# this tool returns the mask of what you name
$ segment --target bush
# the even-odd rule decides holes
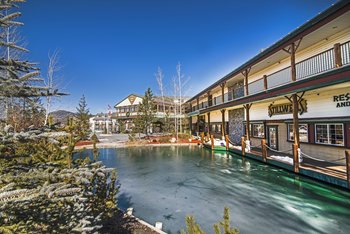
[[[164,137],[160,137],[159,140],[160,143],[169,143],[171,139],[171,137],[169,136],[162,136]]]
[[[99,140],[96,134],[94,133],[91,137],[91,141],[94,142],[98,143],[99,141]]]
[[[223,228],[223,233],[226,234],[239,234],[239,230],[236,228],[232,228],[230,225],[230,221],[229,208],[225,207],[224,209],[224,213],[223,220],[216,224],[214,224],[214,233],[217,234],[222,234],[220,226],[221,227]],[[186,226],[187,230],[185,231],[181,231],[181,234],[205,234],[205,233],[201,228],[199,224],[197,224],[193,216],[187,216],[186,219]]]

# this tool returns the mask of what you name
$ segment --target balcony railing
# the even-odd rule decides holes
[[[336,68],[336,59],[335,50],[336,49],[332,48],[306,59],[299,62],[295,64],[296,72],[296,80],[306,79],[312,76],[325,72],[329,71]],[[259,93],[280,86],[288,84],[293,82],[291,78],[291,67],[289,66],[278,71],[263,77],[248,84],[248,94],[250,95]],[[350,64],[350,41],[344,43],[339,45],[339,49],[341,64],[342,66]],[[232,90],[231,93],[224,93],[224,103],[234,100],[243,96],[243,95],[233,97]],[[192,112],[208,108],[208,102],[202,102],[197,106],[192,106]],[[212,106],[223,104],[222,99],[222,95],[214,97],[212,101]],[[241,89],[244,87],[240,87]]]
[[[332,48],[318,54],[297,63],[296,64],[296,80],[306,79],[310,77],[336,68],[335,55],[335,50]],[[249,95],[258,93],[273,88],[293,82],[291,78],[291,66],[285,68],[260,79],[254,81],[248,84],[248,91]],[[350,63],[350,41],[340,45],[340,50],[341,62],[343,66]]]
[[[291,68],[289,67],[288,67],[281,70],[271,74],[267,76],[267,89],[271,89],[271,88],[286,84],[290,82],[291,80],[291,74],[290,76],[291,70],[290,72]]]
[[[329,70],[335,68],[334,49],[330,49],[314,56],[304,60],[296,64],[296,79],[298,80],[306,78]]]
[[[341,59],[343,65],[346,65],[350,63],[350,41],[346,43],[340,45],[341,57],[342,61]]]
[[[264,81],[263,79],[259,79],[257,80],[252,82],[248,84],[249,93],[252,94],[260,92],[264,90]]]

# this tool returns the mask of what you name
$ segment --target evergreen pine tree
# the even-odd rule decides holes
[[[143,98],[142,97],[142,101],[139,105],[138,114],[138,119],[136,120],[138,125],[138,128],[147,135],[149,134],[152,124],[155,120],[155,115],[156,111],[155,104],[153,98],[153,94],[150,88],[148,88]]]
[[[78,134],[81,140],[87,140],[90,133],[89,120],[90,115],[89,110],[87,107],[85,96],[83,95],[80,100],[77,109],[76,107],[77,112],[77,116]]]

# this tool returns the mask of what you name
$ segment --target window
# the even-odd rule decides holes
[[[308,125],[306,124],[299,124],[299,136],[300,142],[308,142]],[[294,137],[293,124],[288,124],[288,140],[290,141],[294,141]]]
[[[316,139],[316,143],[343,146],[344,144],[343,124],[317,124],[315,125]]]
[[[259,138],[263,138],[265,137],[264,128],[264,124],[252,124],[252,136],[255,137]]]

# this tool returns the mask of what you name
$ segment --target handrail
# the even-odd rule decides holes
[[[340,49],[342,64],[345,65],[350,63],[350,41],[347,41],[347,42],[340,44]]]
[[[350,40],[345,42],[338,45],[340,55],[339,54],[335,54],[335,46],[300,61],[295,64],[296,72],[296,80],[304,79],[314,75],[322,73],[333,69],[339,66],[346,65],[350,64]],[[291,78],[291,73],[286,70],[291,70],[291,66],[287,66],[287,67],[255,80],[247,84],[244,84],[243,87],[248,86],[248,94],[254,94],[268,90],[279,86],[288,84],[293,82]],[[225,98],[223,103],[222,100],[222,95],[216,97],[217,102],[210,106],[216,106],[236,99],[240,97],[233,97],[229,100],[229,92],[223,94]],[[257,83],[258,82],[264,82],[261,88],[256,88],[252,93],[249,89],[249,86],[251,86]],[[210,107],[207,102],[204,102],[205,106],[201,107],[203,102],[202,102],[197,110],[204,109]],[[341,64],[336,64],[336,59],[340,57]],[[285,74],[282,72],[289,72]]]
[[[267,78],[274,75],[283,71],[291,68],[291,66],[289,66],[287,67],[272,73],[268,75],[267,74]]]

